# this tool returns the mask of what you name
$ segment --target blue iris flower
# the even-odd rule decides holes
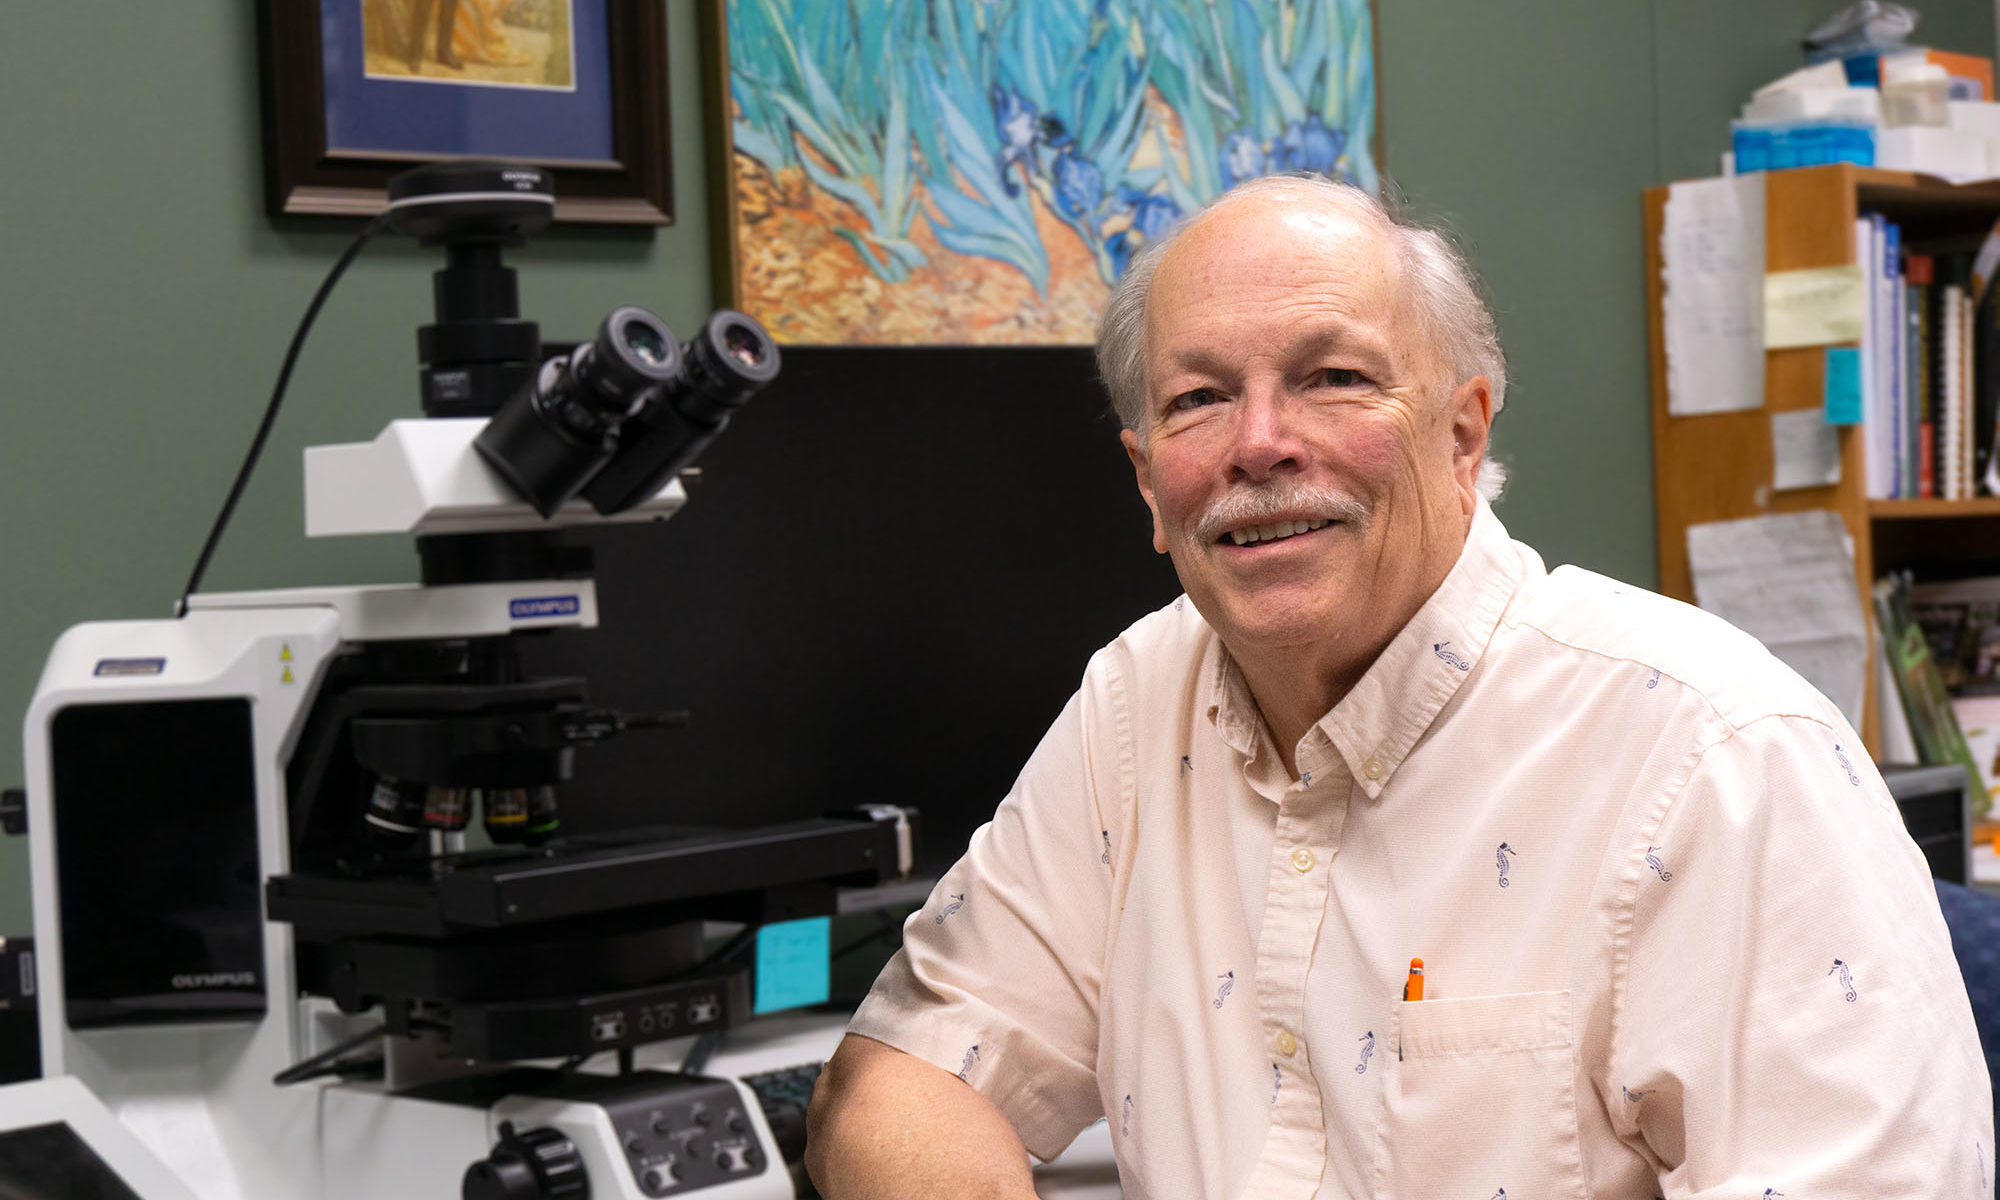
[[[1131,224],[1107,240],[1106,249],[1111,258],[1116,275],[1122,276],[1133,257],[1150,241],[1164,233],[1181,216],[1181,211],[1169,195],[1150,194],[1122,183],[1117,190],[1111,211],[1118,214],[1130,214]]]
[[[1225,190],[1251,178],[1265,174],[1265,151],[1249,133],[1239,130],[1228,135],[1219,153],[1219,164]]]
[[[1279,157],[1284,170],[1307,171],[1328,176],[1335,173],[1346,139],[1345,129],[1328,127],[1318,114],[1312,114],[1302,123],[1294,123],[1285,131],[1279,147]]]
[[[1145,240],[1150,241],[1166,231],[1181,216],[1181,211],[1169,196],[1161,194],[1143,196],[1133,207],[1132,226]]]
[[[1054,170],[1055,196],[1058,209],[1068,218],[1080,220],[1093,216],[1104,198],[1104,184],[1101,172],[1092,162],[1076,155],[1073,150],[1064,149],[1056,160]]]
[[[1001,145],[997,158],[997,171],[1008,195],[1019,195],[1019,189],[1009,176],[1009,167],[1018,161],[1032,171],[1035,165],[1034,150],[1039,132],[1034,107],[1017,92],[996,84],[991,90],[991,100]]]

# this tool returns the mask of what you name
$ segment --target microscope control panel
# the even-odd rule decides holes
[[[767,1166],[766,1151],[759,1144],[742,1101],[728,1081],[688,1080],[687,1085],[665,1095],[654,1095],[607,1107],[642,1192],[652,1197],[696,1189],[761,1171]]]
[[[604,1195],[673,1197],[700,1192],[706,1200],[791,1194],[791,1183],[756,1103],[746,1090],[730,1079],[643,1071],[621,1077],[573,1077],[558,1086],[537,1090],[534,1096],[512,1096],[495,1106],[492,1115],[515,1125],[556,1125],[579,1142],[583,1158]],[[581,1122],[575,1104],[594,1110]]]

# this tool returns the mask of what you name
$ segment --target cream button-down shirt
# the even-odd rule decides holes
[[[1445,582],[1354,688],[1296,747],[1297,779],[1285,770],[1243,679],[1186,598],[1140,621],[1092,659],[1083,682],[994,816],[905,929],[905,942],[849,1028],[953,1071],[997,1103],[1035,1155],[1050,1158],[1100,1115],[1108,1120],[1127,1200],[1341,1197],[1483,1200],[1992,1197],[1991,1085],[1927,868],[1859,741],[1831,704],[1743,634],[1694,609],[1571,567],[1551,573],[1481,504],[1462,555]],[[1411,958],[1426,963],[1425,999],[1401,1000]]]

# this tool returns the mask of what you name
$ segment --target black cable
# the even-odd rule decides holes
[[[274,1075],[272,1081],[275,1086],[285,1086],[305,1081],[328,1072],[338,1060],[354,1050],[383,1035],[387,1027],[383,1024],[346,1039],[326,1050],[309,1057]]]
[[[699,1074],[703,1072],[712,1056],[721,1047],[722,1035],[719,1031],[711,1030],[699,1034],[678,1069],[681,1074]]]
[[[198,557],[176,609],[176,616],[184,616],[188,610],[188,600],[198,588],[221,537],[238,504],[270,433],[299,353],[321,307],[335,285],[369,239],[387,225],[388,215],[384,212],[372,219],[356,236],[333,266],[310,302],[288,348],[266,409],[243,463]]]

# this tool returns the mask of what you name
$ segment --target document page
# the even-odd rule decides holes
[[[1763,405],[1765,354],[1765,190],[1763,173],[1677,183],[1670,187],[1662,231],[1663,337],[1666,352],[1669,414],[1684,415],[1754,409]]]
[[[1689,526],[1686,536],[1697,604],[1758,638],[1775,655],[1825,694],[1856,729],[1860,728],[1868,662],[1867,628],[1845,527],[1836,513],[1820,510]]]

